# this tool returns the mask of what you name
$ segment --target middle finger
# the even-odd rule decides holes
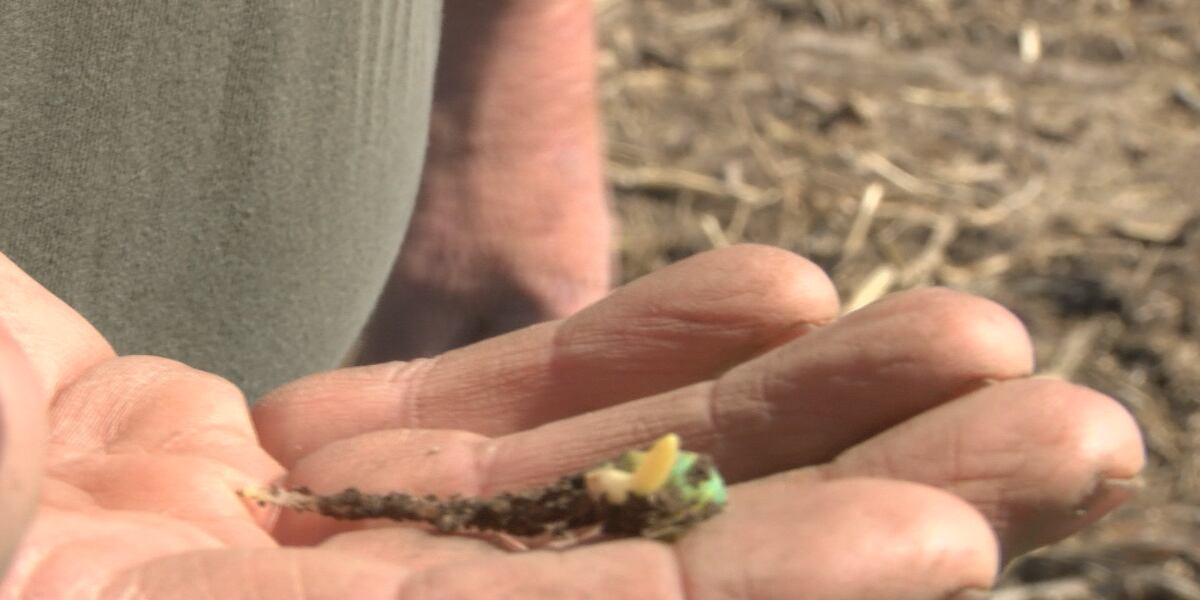
[[[298,462],[290,483],[330,492],[356,483],[389,481],[410,492],[487,495],[546,482],[562,474],[587,468],[630,447],[641,446],[666,430],[681,433],[689,448],[711,452],[727,476],[734,482],[794,467],[825,462],[850,446],[988,380],[1010,378],[1029,371],[1031,361],[1024,331],[1013,317],[995,304],[951,292],[932,290],[898,295],[734,369],[717,380],[575,417],[493,440],[472,434],[443,432],[384,431],[336,442]],[[934,325],[942,325],[941,335],[926,334]]]
[[[728,479],[736,481],[830,460],[845,449],[903,421],[991,381],[1010,379],[1028,374],[1032,368],[1032,353],[1026,332],[1017,319],[997,304],[961,293],[934,289],[903,293],[869,307],[733,369],[716,380],[575,417],[497,439],[485,451],[497,477],[488,480],[486,492],[521,487],[547,479],[548,475],[581,468],[629,447],[643,446],[665,431],[678,432],[691,448],[713,454]]]
[[[815,265],[791,253],[771,248],[744,245],[697,255],[639,280],[565,321],[540,325],[444,354],[436,359],[347,369],[307,377],[273,392],[255,407],[254,414],[264,446],[285,465],[325,443],[366,432],[391,428],[454,428],[490,435],[501,435],[712,378],[736,364],[801,335],[836,316],[837,300],[832,285]]]

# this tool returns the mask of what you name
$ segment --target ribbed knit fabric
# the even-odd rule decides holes
[[[367,319],[400,244],[412,208],[424,153],[440,23],[440,2],[433,0],[111,0],[102,1],[0,0],[0,251],[91,320],[122,354],[160,354],[232,379],[253,398],[279,383],[337,364]]]

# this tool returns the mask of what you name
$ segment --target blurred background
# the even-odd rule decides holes
[[[1014,309],[1034,335],[1040,371],[1075,379],[1120,399],[1139,418],[1149,448],[1145,490],[1137,501],[1082,535],[1023,559],[1009,569],[995,599],[1200,599],[1200,411],[1200,93],[1200,0],[595,0],[600,28],[602,90],[609,146],[609,174],[622,224],[621,259],[626,280],[698,251],[744,241],[788,247],[828,269],[849,306],[865,304],[892,290],[941,284],[990,297]]]

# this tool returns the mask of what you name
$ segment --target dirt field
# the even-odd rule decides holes
[[[1011,567],[996,598],[1200,599],[1200,411],[1200,151],[1200,0],[596,0],[602,34],[602,93],[608,117],[610,172],[623,222],[622,259],[626,279],[706,248],[749,240],[789,248],[827,267],[849,303],[862,303],[897,289],[934,284],[968,290],[1003,302],[1024,319],[1035,337],[1040,369],[1074,378],[1117,397],[1137,416],[1144,428],[1150,464],[1145,491],[1136,503],[1082,536],[1039,553]]]

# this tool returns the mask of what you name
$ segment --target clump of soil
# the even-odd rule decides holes
[[[1200,461],[1196,390],[1200,389],[1200,14],[1200,3],[1189,0],[848,0],[596,0],[602,36],[602,95],[608,121],[610,176],[623,224],[622,265],[628,279],[699,251],[746,240],[795,250],[827,268],[846,299],[863,303],[886,291],[935,284],[976,292],[1010,306],[1032,330],[1040,368],[1097,388],[1123,401],[1144,427],[1150,460],[1146,491],[1134,504],[1083,535],[1028,559],[1007,573],[1008,598],[1200,598],[1200,558],[1186,541],[1199,539]]]

